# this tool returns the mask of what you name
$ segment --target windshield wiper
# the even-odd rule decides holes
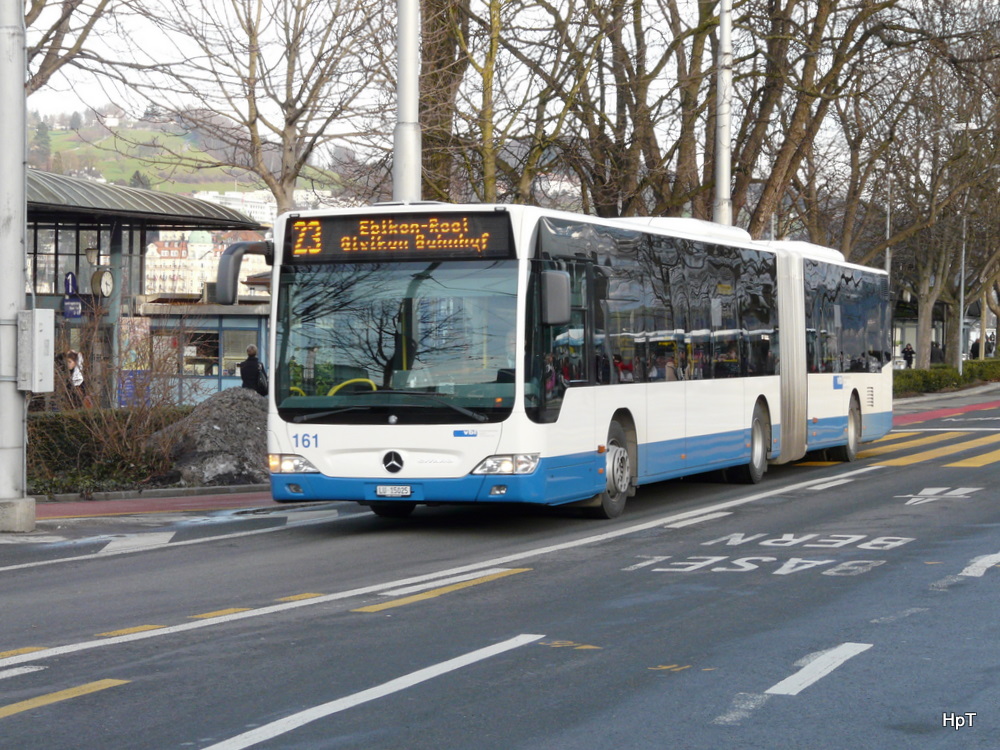
[[[378,394],[417,396],[432,400],[457,412],[463,415],[471,418],[479,422],[487,422],[489,418],[485,415],[452,403],[445,399],[431,393],[416,391],[385,389],[377,391]]]
[[[320,412],[304,414],[299,414],[291,418],[291,422],[301,423],[334,415],[345,412],[368,409],[368,406],[352,406]]]

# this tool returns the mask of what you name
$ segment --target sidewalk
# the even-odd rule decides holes
[[[98,493],[94,500],[84,501],[64,499],[36,501],[36,520],[98,517],[107,516],[208,511],[234,509],[273,508],[283,506],[271,499],[268,485],[245,485],[243,486],[152,490],[133,495],[124,492]],[[951,412],[993,396],[1000,400],[1000,382],[962,390],[893,400],[894,425],[903,425]],[[1000,405],[999,401],[982,406],[984,407]]]
[[[233,509],[278,507],[282,504],[272,501],[268,485],[247,485],[243,486],[156,490],[128,496],[123,492],[98,494],[98,499],[86,501],[60,501],[36,500],[36,520],[44,520],[177,512],[211,511]]]

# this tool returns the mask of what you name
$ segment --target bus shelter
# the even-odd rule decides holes
[[[135,331],[150,330],[141,308],[146,295],[145,250],[164,231],[207,230],[245,239],[249,233],[260,239],[261,224],[232,209],[189,197],[104,183],[29,169],[26,180],[27,226],[26,245],[27,307],[56,310],[56,352],[77,351],[83,353],[85,377],[100,388],[104,404],[127,398],[129,359],[134,359]],[[267,313],[255,315],[254,334],[261,342]],[[179,394],[183,394],[184,363],[179,360],[177,369]],[[62,362],[54,362],[58,393]],[[224,315],[227,311],[212,309],[213,316]]]

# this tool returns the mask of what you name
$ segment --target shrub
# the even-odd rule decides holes
[[[893,392],[895,396],[907,394],[935,392],[949,388],[956,388],[963,384],[963,378],[954,367],[936,367],[930,370],[911,369],[894,371],[893,386]]]
[[[47,495],[68,492],[87,495],[97,491],[140,488],[154,477],[164,474],[169,468],[169,458],[164,451],[147,448],[147,440],[150,435],[190,413],[191,407],[162,407],[153,409],[147,408],[87,409],[29,413],[27,451],[28,491],[33,494]]]
[[[973,381],[1000,381],[1000,359],[991,359],[982,360],[971,360],[964,363],[963,372]]]

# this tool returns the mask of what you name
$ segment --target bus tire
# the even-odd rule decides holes
[[[750,457],[748,463],[731,469],[731,474],[736,481],[748,484],[755,484],[761,481],[767,469],[767,456],[770,442],[771,428],[768,410],[760,403],[756,403],[750,425]]]
[[[860,405],[856,396],[852,394],[848,415],[848,421],[846,431],[847,441],[845,445],[831,448],[828,453],[833,461],[852,462],[856,460],[860,445],[862,424]]]
[[[369,506],[373,513],[380,518],[397,519],[406,518],[410,516],[416,507],[416,503],[398,502],[392,502],[390,503],[374,503]]]
[[[623,513],[626,501],[631,491],[632,467],[628,440],[624,428],[616,421],[612,421],[609,427],[607,445],[605,474],[606,478],[605,490],[594,498],[591,505],[586,509],[589,516],[594,518],[609,519],[617,518]]]

